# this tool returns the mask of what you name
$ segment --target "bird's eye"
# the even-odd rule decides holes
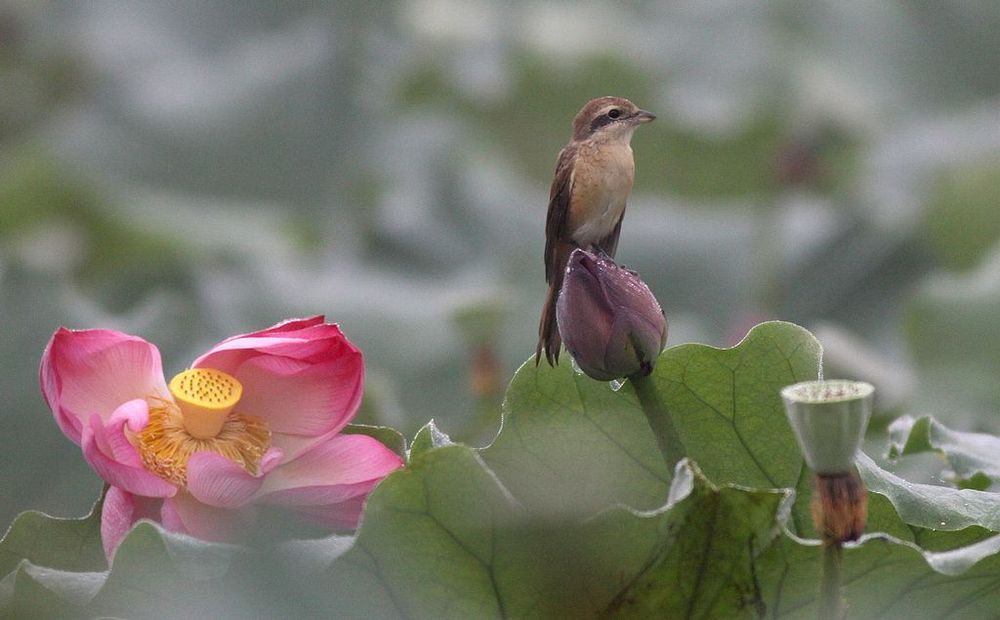
[[[614,108],[607,112],[608,117],[613,120],[620,118],[622,114],[622,110]]]

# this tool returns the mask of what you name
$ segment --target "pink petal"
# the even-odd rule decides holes
[[[378,478],[351,484],[308,486],[291,488],[275,491],[268,494],[263,501],[269,504],[298,507],[313,506],[327,506],[343,502],[358,497],[365,497],[382,478]]]
[[[359,406],[363,391],[364,365],[360,354],[351,354],[336,360],[312,363],[281,357],[261,355],[245,362],[234,376],[243,384],[243,396],[238,407],[241,413],[258,416],[266,420],[272,432],[314,436],[341,429],[350,421]]]
[[[197,359],[192,366],[213,368],[233,374],[246,360],[263,353],[283,356],[306,361],[320,361],[341,355],[347,352],[361,353],[358,349],[351,344],[336,325],[322,323],[323,317],[319,316],[308,319],[286,322],[264,330],[252,333],[228,338]]]
[[[112,485],[133,494],[148,497],[168,497],[174,495],[177,490],[175,486],[145,469],[137,452],[124,436],[123,429],[135,413],[135,400],[120,408],[126,411],[116,411],[116,416],[106,427],[98,414],[92,415],[87,426],[83,426],[82,443],[84,457],[100,477]]]
[[[272,432],[271,441],[271,445],[280,449],[284,455],[286,463],[296,458],[320,444],[328,441],[338,433],[340,429],[336,428],[321,435],[311,436],[300,435]]]
[[[293,460],[278,467],[267,477],[261,493],[265,501],[273,503],[309,504],[331,503],[368,492],[372,486],[388,474],[402,466],[402,458],[373,438],[363,435],[338,435]]]
[[[324,324],[325,319],[324,315],[314,315],[314,316],[298,319],[288,319],[278,323],[268,328],[247,334],[230,337],[225,342],[248,336],[266,336],[298,331],[311,327]]]
[[[133,467],[145,468],[142,460],[137,450],[122,430],[126,428],[133,433],[137,433],[144,429],[148,421],[148,403],[143,399],[136,399],[124,403],[113,412],[110,418],[105,424],[106,432],[96,436],[103,442],[102,451],[117,462]]]
[[[106,492],[102,508],[101,519],[101,529],[102,543],[106,556],[110,562],[117,548],[133,525],[140,519],[147,518],[156,519],[159,501],[135,496],[115,486],[110,486]]]
[[[318,439],[304,441],[296,450],[313,447],[321,437],[333,434],[347,424],[359,407],[363,390],[364,364],[361,352],[349,342],[336,325],[324,323],[322,316],[279,324],[266,330],[227,339],[195,361],[194,367],[210,367],[230,373],[240,380],[245,390],[238,409],[243,413],[262,417],[267,421],[272,432],[278,435],[298,435]]]
[[[101,522],[101,530],[102,542],[106,557],[110,560],[122,539],[135,521],[134,516],[135,506],[132,500],[133,496],[117,487],[112,486],[107,491],[102,509]]]
[[[330,505],[308,506],[295,507],[295,511],[317,524],[334,530],[343,529],[356,529],[368,495],[360,495],[342,502]]]
[[[251,500],[260,488],[266,475],[281,461],[281,451],[273,448],[262,457],[259,475],[255,476],[247,472],[242,466],[223,456],[212,452],[201,452],[191,455],[187,465],[187,489],[194,498],[207,505],[222,508],[237,508],[246,504]]]
[[[235,510],[213,507],[200,502],[189,494],[181,493],[171,498],[164,500],[161,513],[162,523],[166,529],[214,542],[240,542],[251,527],[256,517],[255,511],[251,508]]]
[[[167,396],[159,351],[151,344],[140,338],[109,330],[87,330],[75,331],[61,328],[54,333],[44,352],[40,370],[40,382],[44,396],[61,429],[75,443],[80,444],[85,423],[94,413],[106,420],[118,406],[127,401],[156,394]]]

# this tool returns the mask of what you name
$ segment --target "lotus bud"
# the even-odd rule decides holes
[[[650,290],[637,274],[616,264],[613,260],[576,249],[570,256],[556,308],[558,329],[566,348],[584,373],[597,380],[612,380],[637,374],[648,376],[665,344],[667,335],[667,320],[660,306]]]

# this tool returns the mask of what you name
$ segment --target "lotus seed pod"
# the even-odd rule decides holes
[[[828,381],[810,381],[787,386],[781,392],[789,421],[808,465],[818,474],[841,474],[853,471],[854,461],[871,415],[874,388],[870,383],[841,380]]]

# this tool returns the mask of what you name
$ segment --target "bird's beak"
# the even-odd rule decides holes
[[[647,123],[652,121],[656,119],[656,115],[651,112],[644,110],[639,109],[632,117],[634,123]]]

